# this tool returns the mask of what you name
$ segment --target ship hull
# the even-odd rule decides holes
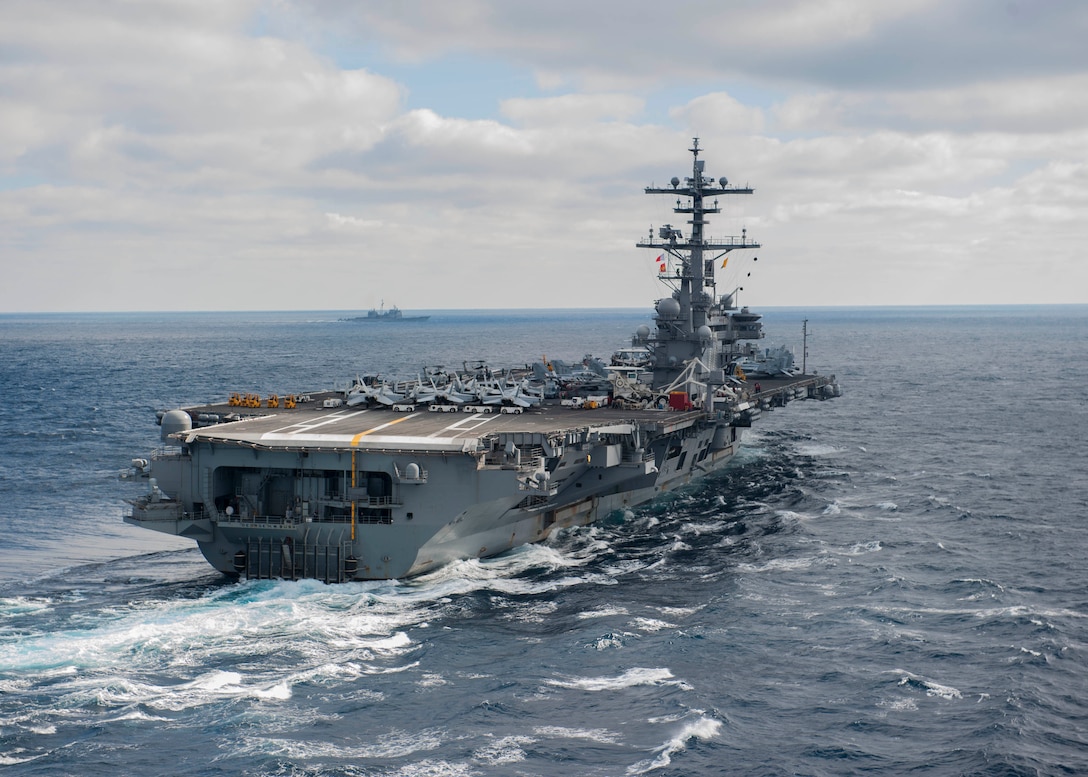
[[[334,582],[411,577],[455,560],[490,557],[522,545],[542,541],[559,529],[588,525],[614,512],[638,505],[723,467],[735,453],[740,431],[720,413],[651,411],[624,417],[614,410],[579,411],[554,409],[517,416],[474,414],[450,418],[434,413],[396,414],[389,410],[276,414],[187,432],[180,450],[159,453],[153,460],[156,499],[135,500],[128,523],[193,539],[211,565],[225,574],[253,578],[315,578]],[[414,424],[417,434],[379,435],[395,424],[400,431]],[[321,434],[281,431],[320,428]],[[487,436],[440,436],[478,433],[488,428]],[[348,427],[347,434],[336,434],[339,424]]]
[[[726,465],[736,451],[732,445],[701,465],[660,473],[653,469],[572,501],[553,500],[531,507],[516,506],[523,500],[520,495],[474,504],[450,518],[427,539],[427,528],[364,525],[329,527],[306,522],[262,527],[252,524],[242,526],[220,525],[214,537],[197,543],[208,562],[225,574],[255,578],[326,578],[331,581],[408,578],[455,561],[496,556],[521,546],[543,541],[558,530],[588,525],[613,514],[650,501],[665,492],[690,483]],[[246,548],[246,565],[236,564],[237,548]],[[709,442],[708,435],[693,440],[693,447]],[[343,563],[355,558],[356,564]]]

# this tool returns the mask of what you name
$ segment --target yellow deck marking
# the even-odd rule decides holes
[[[410,414],[359,433],[352,438],[351,444],[353,447],[358,445],[359,440],[364,436],[368,435],[374,432],[379,431],[409,419],[411,416]]]

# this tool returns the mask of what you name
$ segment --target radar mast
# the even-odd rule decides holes
[[[659,250],[663,260],[659,280],[672,290],[671,295],[658,301],[656,308],[657,332],[649,342],[654,354],[654,388],[669,386],[693,359],[700,359],[711,368],[725,367],[715,342],[721,342],[722,316],[729,317],[724,311],[732,306],[731,294],[719,302],[716,298],[715,263],[732,250],[758,248],[760,244],[748,239],[746,234],[715,239],[706,237],[707,215],[720,213],[717,198],[708,206],[705,198],[725,195],[754,194],[753,188],[732,186],[724,176],[715,181],[705,173],[705,160],[699,159],[699,138],[695,137],[690,151],[693,156],[692,174],[681,182],[676,176],[671,179],[669,188],[646,187],[645,194],[676,195],[675,214],[689,215],[690,230],[686,239],[681,229],[667,223],[658,228],[656,238],[652,226],[647,238],[638,242],[637,247]]]

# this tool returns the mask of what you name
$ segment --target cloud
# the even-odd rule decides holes
[[[682,2],[667,13],[647,0],[537,5],[480,0],[386,3],[227,0],[213,5],[51,1],[0,4],[0,251],[14,280],[0,289],[0,310],[114,308],[366,308],[385,296],[407,306],[580,305],[642,305],[660,292],[635,242],[652,225],[680,222],[669,198],[646,197],[642,187],[691,172],[690,139],[699,134],[710,173],[756,186],[755,198],[729,198],[711,224],[714,234],[748,233],[764,243],[752,304],[1032,301],[1084,301],[1088,278],[1079,256],[1088,234],[1080,216],[1088,202],[1088,69],[1079,50],[1085,15],[1079,4],[914,0],[807,2]],[[1012,292],[1003,267],[1042,254],[1047,270]],[[453,91],[442,107],[409,103],[409,95],[435,93],[435,83]],[[471,61],[454,79],[440,77],[454,55]]]
[[[1088,8],[1076,0],[1056,0],[1044,3],[1014,0],[996,5],[988,0],[832,0],[815,4],[807,0],[779,0],[770,6],[741,0],[676,0],[666,12],[656,0],[600,0],[589,5],[575,0],[530,4],[483,0],[442,3],[414,0],[383,4],[361,4],[345,0],[323,0],[292,8],[316,26],[343,31],[410,62],[438,61],[458,51],[518,64],[539,72],[544,87],[592,90],[650,88],[681,79],[698,80],[744,77],[765,84],[805,85],[813,89],[870,90],[877,86],[908,91],[941,88],[1000,80],[1077,73],[1083,70],[1082,42],[1088,35]]]
[[[1088,124],[1088,73],[1044,78],[1029,78],[920,91],[828,92],[795,94],[772,107],[770,112],[776,131],[792,133],[863,131],[891,127],[912,131],[943,130],[958,133],[970,133],[982,130],[1016,133],[1047,133],[1081,132]]]
[[[169,177],[185,185],[217,185],[217,169],[259,178],[282,176],[332,147],[368,148],[381,139],[383,125],[399,113],[402,95],[396,83],[363,70],[343,71],[294,42],[245,35],[246,4],[221,4],[237,12],[199,15],[187,4],[161,4],[160,15],[150,16],[146,5],[130,15],[128,4],[73,4],[60,19],[55,4],[33,3],[6,15],[3,36],[16,52],[0,66],[0,83],[6,96],[0,109],[0,159],[8,164],[37,153],[46,154],[55,173],[83,180],[104,180],[129,173],[128,182],[135,185],[153,175],[160,186]]]
[[[719,134],[761,134],[764,129],[763,110],[746,106],[726,93],[719,92],[701,96],[680,107],[670,110],[670,117],[681,122],[698,133]]]

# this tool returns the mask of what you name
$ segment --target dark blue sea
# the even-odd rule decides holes
[[[495,366],[609,354],[650,318],[645,311],[434,312],[430,321],[397,325],[345,323],[334,313],[0,315],[0,770],[6,775],[407,775],[1072,775],[1088,771],[1088,306],[1048,307],[769,310],[765,344],[801,346],[801,321],[808,318],[810,369],[836,374],[845,396],[828,402],[798,402],[763,416],[728,469],[657,502],[490,560],[462,562],[410,581],[326,585],[316,582],[234,582],[218,576],[188,542],[123,525],[124,500],[145,490],[117,474],[158,443],[154,411],[250,391],[286,393],[345,384],[357,374],[413,375],[424,366],[486,357]]]

